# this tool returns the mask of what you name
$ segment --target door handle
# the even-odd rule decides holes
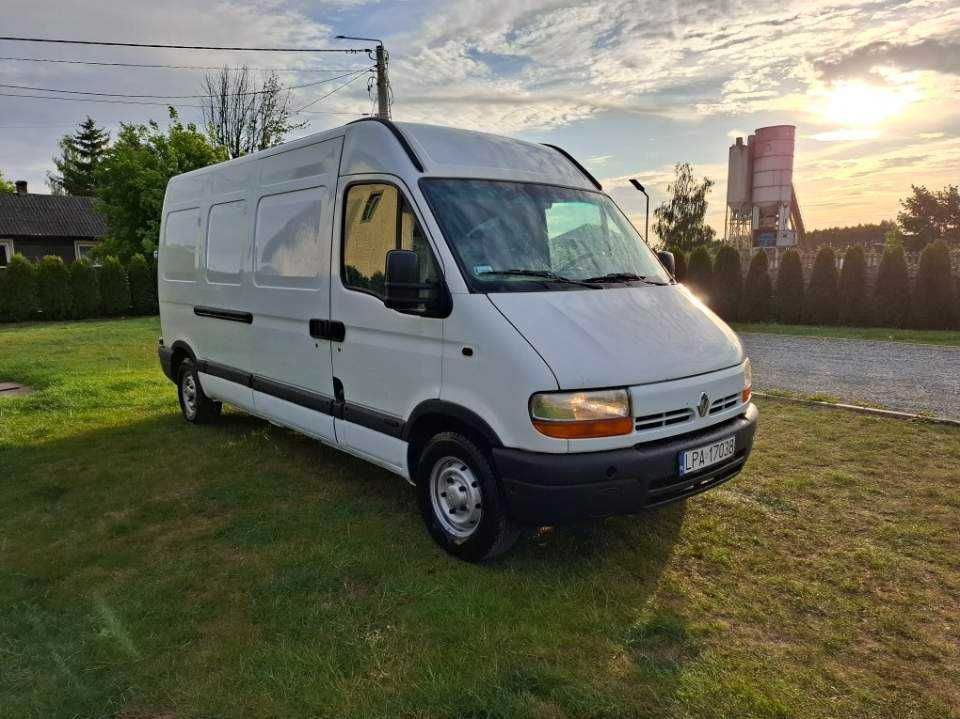
[[[345,326],[343,322],[330,320],[309,319],[309,333],[311,337],[337,342],[343,342],[345,337]]]

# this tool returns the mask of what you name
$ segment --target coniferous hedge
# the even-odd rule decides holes
[[[742,284],[741,266],[739,254],[732,246],[724,245],[718,252],[715,259],[713,271],[713,290],[711,294],[711,306],[720,317],[728,321],[736,321],[741,298]]]
[[[766,252],[762,250],[758,250],[751,260],[743,288],[739,315],[740,321],[753,322],[769,322],[772,318],[772,288],[768,265],[768,260]]]
[[[912,311],[913,325],[918,328],[940,330],[954,328],[956,320],[955,312],[953,279],[951,273],[949,249],[943,241],[937,241],[926,246],[921,254],[914,286]]]
[[[882,326],[898,328],[905,326],[910,313],[910,285],[907,265],[902,245],[898,243],[886,246],[878,270],[874,292],[874,304],[877,322]]]
[[[7,268],[3,271],[6,276],[4,281],[3,288],[5,299],[2,303],[5,308],[6,318],[12,321],[23,321],[33,317],[37,309],[37,266],[18,253],[10,259]]]
[[[100,294],[97,274],[95,269],[86,257],[69,265],[70,283],[70,291],[73,303],[72,316],[78,319],[90,318],[98,315],[100,306]]]
[[[136,254],[131,257],[128,268],[131,302],[132,309],[135,314],[156,314],[158,310],[157,293],[153,272],[143,255]]]
[[[809,324],[820,325],[836,325],[838,318],[838,278],[836,268],[836,255],[831,247],[821,247],[816,256],[809,284],[805,295],[804,312],[804,321]]]
[[[101,303],[101,313],[106,316],[117,316],[128,312],[130,308],[130,290],[127,275],[119,260],[113,256],[109,256],[104,259],[98,274]]]
[[[852,245],[845,251],[839,284],[839,320],[840,324],[851,326],[867,326],[870,321],[870,307],[867,300],[866,285],[866,262],[863,247],[859,245]]]
[[[704,301],[709,303],[709,299],[712,280],[713,267],[710,255],[706,248],[701,246],[695,249],[691,254],[684,283],[690,290]]]
[[[674,251],[675,265],[675,279],[679,282],[684,282],[687,275],[687,258],[685,253],[680,250]]]
[[[67,267],[59,256],[49,255],[42,258],[37,266],[37,303],[43,319],[48,320],[57,320],[70,318],[72,310],[72,301],[70,289],[69,274]]]
[[[775,291],[775,311],[777,320],[784,324],[798,324],[803,316],[804,292],[804,284],[802,264],[799,254],[794,250],[785,251],[780,260]]]

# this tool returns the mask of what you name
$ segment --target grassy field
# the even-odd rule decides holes
[[[747,332],[831,338],[875,340],[955,346],[960,346],[960,331],[917,330],[871,327],[867,328],[799,325],[783,325],[772,323],[730,323],[737,332]]]
[[[725,487],[653,514],[567,529],[542,530],[501,561],[481,567],[458,563],[434,547],[421,527],[411,488],[387,473],[259,420],[231,411],[215,427],[190,427],[179,416],[173,387],[160,373],[155,355],[156,319],[0,328],[0,380],[20,380],[38,389],[31,397],[0,399],[0,716],[18,717],[118,716],[127,719],[203,717],[937,717],[960,715],[959,430],[764,401],[756,451],[746,472]]]

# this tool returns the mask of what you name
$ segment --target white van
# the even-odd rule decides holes
[[[450,553],[473,562],[509,548],[520,525],[556,524],[583,518],[633,513],[687,497],[727,481],[741,470],[751,450],[758,412],[751,402],[751,367],[735,334],[672,276],[672,255],[654,253],[592,176],[562,149],[481,133],[368,118],[262,152],[174,177],[165,192],[159,253],[160,359],[165,374],[177,384],[183,416],[194,424],[214,420],[225,402],[375,463],[415,484],[428,532]]]

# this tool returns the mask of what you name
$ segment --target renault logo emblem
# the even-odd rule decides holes
[[[708,396],[706,393],[702,393],[700,397],[699,403],[697,409],[700,417],[706,416],[710,407],[710,401]]]

